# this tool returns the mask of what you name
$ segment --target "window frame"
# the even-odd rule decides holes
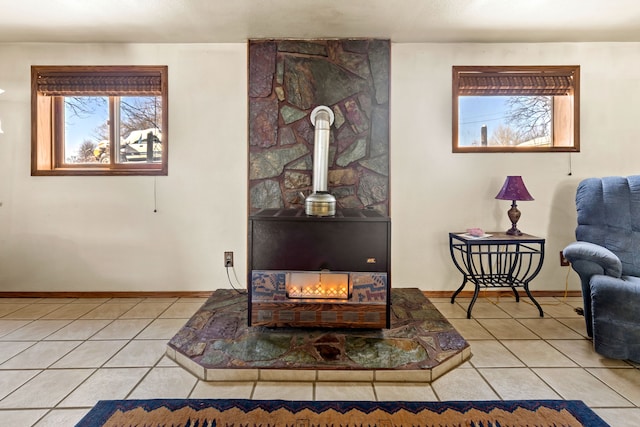
[[[516,152],[520,153],[533,152],[580,152],[580,65],[561,65],[559,66],[452,66],[452,153]],[[571,97],[572,107],[566,110],[571,111],[571,125],[567,125],[565,130],[557,134],[563,134],[570,139],[571,144],[561,144],[556,139],[557,135],[552,126],[553,146],[527,146],[523,147],[502,145],[477,146],[462,146],[458,145],[459,129],[459,96],[465,96],[469,93],[460,94],[471,91],[474,96],[547,95],[551,94],[554,98],[560,94],[554,94],[554,84],[558,84],[570,92],[565,95]],[[502,89],[500,85],[509,80],[518,80],[525,76],[541,86],[509,88],[505,85]],[[491,79],[493,86],[478,87],[478,94],[473,93],[474,87],[463,81],[465,77],[471,77],[472,82],[475,77]],[[551,83],[546,84],[545,77],[551,77]]]
[[[168,66],[31,66],[31,176],[60,176],[79,175],[83,176],[128,175],[141,175],[164,176],[168,174]],[[150,91],[145,93],[161,97],[162,115],[160,130],[162,137],[162,154],[161,161],[157,163],[136,162],[116,163],[90,163],[76,164],[64,163],[64,96],[103,96],[109,98],[109,119],[120,113],[116,111],[116,98],[132,96],[125,87],[131,83],[132,90]],[[52,87],[58,85],[61,89],[54,88],[50,94],[44,93],[47,89],[46,81],[50,77],[53,81]],[[114,126],[110,126],[109,142],[119,139]],[[115,159],[117,152],[116,144],[110,144],[111,159]],[[75,91],[73,95],[63,95],[68,90]]]

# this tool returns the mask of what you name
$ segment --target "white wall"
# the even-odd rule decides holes
[[[246,263],[247,163],[247,56],[245,44],[198,44],[192,45],[0,44],[0,87],[7,91],[0,97],[0,117],[4,131],[0,141],[0,291],[203,291],[229,287],[223,264],[223,251],[234,250],[237,275],[244,286]],[[447,233],[475,226],[490,230],[506,230],[510,225],[505,214],[511,202],[494,200],[507,174],[522,175],[535,201],[520,203],[520,230],[547,238],[547,260],[532,290],[564,290],[568,268],[559,268],[558,252],[573,239],[575,224],[574,190],[579,180],[588,176],[637,174],[640,149],[635,137],[640,98],[640,44],[582,44],[393,44],[391,66],[391,175],[392,275],[394,287],[418,287],[424,290],[454,290],[461,281],[450,260]],[[157,64],[169,66],[169,177],[30,177],[30,65]],[[532,154],[451,154],[451,65],[480,65],[581,65],[581,152]],[[570,290],[579,289],[574,272],[569,275]],[[158,212],[153,214],[155,184]]]
[[[0,116],[5,134],[0,135],[0,263],[0,291],[179,291],[210,290],[229,286],[223,265],[223,251],[234,250],[239,278],[244,283],[246,236],[247,117],[246,86],[246,47],[242,44],[184,45],[139,45],[25,44],[21,45],[0,45],[0,86],[7,91],[0,98]],[[129,65],[169,65],[169,175],[164,177],[30,177],[30,67],[34,65]],[[157,213],[154,213],[154,185],[157,193]]]
[[[574,239],[576,220],[574,199],[577,182],[588,176],[627,175],[640,173],[640,146],[637,135],[640,106],[640,44],[587,43],[582,44],[392,44],[391,148],[391,213],[393,232],[392,259],[393,284],[397,286],[418,286],[423,289],[444,290],[456,289],[462,277],[451,265],[447,231],[459,231],[474,226],[489,230],[507,230],[510,226],[506,213],[512,203],[494,199],[507,175],[521,175],[535,201],[518,203],[522,214],[518,227],[525,232],[547,238],[546,257],[541,273],[531,286],[532,290],[564,290],[569,267],[559,267],[559,251]],[[572,65],[581,65],[581,153],[556,153],[452,154],[451,149],[451,65]],[[569,275],[569,290],[579,289],[577,277],[572,271]]]

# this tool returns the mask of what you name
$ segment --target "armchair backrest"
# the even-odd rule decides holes
[[[585,179],[578,186],[576,196],[577,220],[576,236],[577,240],[591,242],[607,248],[619,257],[622,263],[622,275],[640,276],[640,175],[638,176],[594,178]]]

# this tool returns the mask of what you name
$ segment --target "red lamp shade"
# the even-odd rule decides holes
[[[504,184],[502,188],[495,198],[497,199],[504,200],[531,201],[534,199],[528,191],[523,181],[521,176],[507,176]]]
[[[521,213],[517,208],[516,201],[530,201],[535,199],[530,194],[525,186],[521,176],[507,176],[503,187],[495,198],[501,200],[512,200],[512,205],[508,213],[509,218],[513,226],[506,233],[509,235],[514,235],[518,236],[523,234],[516,226],[521,214]]]

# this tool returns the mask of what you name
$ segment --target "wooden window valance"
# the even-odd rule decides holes
[[[519,71],[511,71],[506,67],[500,67],[508,70],[498,71],[488,69],[484,71],[478,71],[478,67],[473,67],[474,71],[467,71],[462,67],[455,67],[454,79],[457,79],[457,94],[463,96],[489,96],[493,95],[514,96],[534,96],[539,95],[558,96],[569,95],[573,93],[575,82],[575,74],[574,67],[559,68],[552,71],[537,71],[533,68],[524,72],[521,67],[517,67]]]
[[[51,67],[56,69],[48,70],[44,67],[40,67],[35,83],[37,92],[43,95],[52,96],[161,96],[163,83],[161,67],[147,67],[142,70],[131,71],[131,67]]]

